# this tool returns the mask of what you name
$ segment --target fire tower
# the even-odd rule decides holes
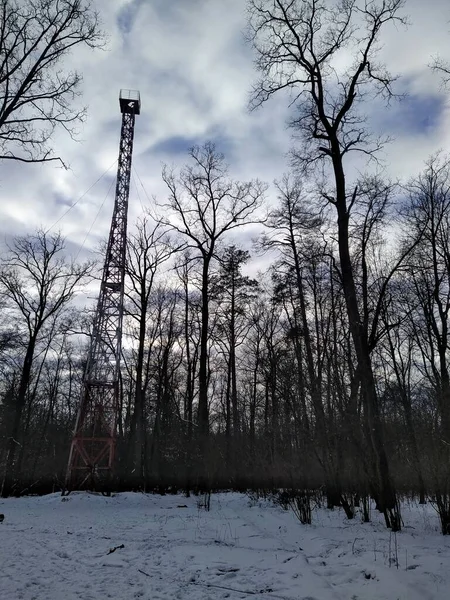
[[[119,414],[119,376],[121,349],[127,226],[127,216],[131,170],[135,117],[140,114],[140,93],[134,90],[121,90],[119,100],[122,119],[114,209],[111,224],[98,301],[84,378],[82,395],[70,451],[66,481],[66,490],[85,488],[108,490],[113,472],[117,425]]]

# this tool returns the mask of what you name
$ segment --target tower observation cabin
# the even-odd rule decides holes
[[[140,108],[141,104],[140,99],[140,92],[136,90],[120,89],[119,101],[120,105],[121,113],[131,113],[136,115],[140,115]]]

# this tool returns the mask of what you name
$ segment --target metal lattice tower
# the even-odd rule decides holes
[[[127,218],[135,118],[140,112],[140,95],[138,91],[130,90],[121,90],[119,99],[122,118],[115,201],[100,290],[83,386],[83,391],[70,451],[66,482],[66,489],[91,487],[107,490],[113,473],[117,426],[119,414],[119,379],[122,333],[124,286],[126,252]]]

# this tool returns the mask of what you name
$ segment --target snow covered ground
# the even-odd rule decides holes
[[[212,495],[210,513],[198,509],[196,498],[125,493],[108,498],[88,493],[73,493],[65,499],[58,495],[0,500],[0,512],[6,515],[0,526],[0,600],[87,600],[170,599],[193,600],[250,598],[255,595],[262,599],[332,600],[448,600],[450,596],[450,538],[439,535],[437,515],[431,507],[405,503],[403,508],[404,530],[396,536],[385,529],[377,513],[373,513],[374,523],[362,524],[359,518],[348,522],[341,511],[314,510],[312,526],[301,525],[292,513],[265,501],[252,501],[245,495],[233,493]]]

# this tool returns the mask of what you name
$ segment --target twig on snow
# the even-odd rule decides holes
[[[355,538],[352,545],[352,554],[355,554],[355,545],[358,540],[362,540],[365,538],[361,538],[355,537]]]
[[[266,590],[263,589],[258,591],[247,590],[243,590],[235,588],[214,584],[208,583],[203,583],[195,581],[189,581],[190,584],[197,585],[209,588],[216,588],[240,593],[244,595],[260,595],[264,594],[272,598],[276,598],[280,600],[290,600],[286,596],[282,596],[275,594],[273,594],[271,589],[269,588]]]
[[[123,549],[125,547],[124,544],[122,544],[115,547],[111,548],[107,554],[108,555],[114,552],[119,549]]]

